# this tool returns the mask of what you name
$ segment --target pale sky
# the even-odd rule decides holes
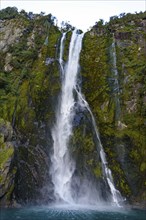
[[[19,11],[23,9],[27,12],[40,13],[41,11],[46,13],[47,14],[51,13],[54,16],[58,19],[58,25],[60,25],[61,21],[69,22],[69,23],[77,28],[81,29],[85,31],[95,24],[95,22],[99,20],[99,19],[103,19],[105,21],[109,21],[110,16],[118,15],[123,12],[128,13],[133,13],[142,11],[146,11],[146,0],[63,0],[38,0],[40,1],[34,0],[19,0],[15,1],[11,0],[0,0],[0,7],[1,9],[5,8],[9,6],[13,7],[13,6],[17,7]]]

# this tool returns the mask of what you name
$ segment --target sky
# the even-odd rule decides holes
[[[46,13],[47,14],[51,13],[51,14],[57,18],[59,27],[62,21],[69,22],[71,25],[83,30],[83,31],[87,31],[92,26],[100,19],[103,19],[105,22],[108,21],[111,16],[118,15],[123,12],[128,13],[133,13],[142,11],[142,12],[146,11],[146,0],[38,0],[40,1],[34,0],[19,0],[15,1],[11,0],[0,0],[0,9],[2,9],[8,7],[8,6],[13,7],[13,6],[17,7],[19,11],[23,9],[27,12],[40,13],[41,11]]]

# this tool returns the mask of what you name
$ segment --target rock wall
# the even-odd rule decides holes
[[[103,145],[107,156],[108,162],[113,174],[115,183],[120,192],[133,204],[137,205],[141,204],[145,207],[146,196],[145,192],[146,186],[145,178],[146,174],[146,161],[145,157],[146,153],[146,137],[145,133],[146,127],[146,102],[145,98],[146,92],[146,66],[145,62],[146,58],[146,42],[145,19],[134,17],[132,22],[128,16],[117,20],[116,22],[111,20],[108,24],[102,25],[98,23],[88,32],[85,35],[83,43],[83,48],[81,58],[82,91],[83,91],[96,119]]]
[[[44,17],[42,16],[32,19],[18,13],[17,17],[9,19],[3,19],[1,25],[1,34],[2,38],[0,46],[1,50],[0,57],[1,62],[0,67],[0,94],[1,98],[0,105],[0,131],[1,143],[0,148],[1,154],[0,158],[1,163],[0,172],[1,201],[0,204],[5,206],[30,203],[37,203],[43,200],[52,201],[51,193],[52,187],[49,175],[49,170],[50,162],[49,155],[52,145],[52,139],[50,130],[54,121],[55,111],[56,104],[60,90],[60,79],[59,66],[57,54],[58,46],[61,35],[61,33],[50,19],[50,15]]]

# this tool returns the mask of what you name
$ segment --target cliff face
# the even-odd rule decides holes
[[[81,59],[82,89],[97,121],[98,126],[104,148],[107,155],[108,162],[113,174],[117,188],[131,201],[138,205],[139,202],[146,200],[145,190],[146,186],[145,178],[146,174],[146,161],[145,157],[146,153],[146,137],[145,133],[146,127],[146,117],[145,113],[146,109],[146,66],[145,62],[146,58],[146,38],[145,19],[142,19],[135,16],[129,18],[129,15],[119,19],[111,20],[108,25],[104,25],[99,22],[93,27],[91,31],[86,33],[84,38]]]
[[[0,34],[1,38],[0,47],[0,152],[0,205],[16,205],[16,203],[38,203],[40,200],[44,202],[53,200],[52,192],[53,188],[49,173],[50,159],[49,155],[52,149],[52,144],[51,129],[55,119],[55,111],[60,91],[60,69],[58,58],[61,33],[58,28],[54,25],[51,15],[44,16],[40,15],[28,17],[23,10],[21,13],[17,13],[10,17],[2,17],[0,28]],[[145,190],[146,186],[146,161],[145,157],[146,153],[146,137],[145,133],[146,125],[146,117],[145,113],[146,109],[146,66],[145,62],[146,54],[146,25],[144,17],[145,13],[131,17],[125,16],[119,19],[113,18],[108,24],[103,25],[102,21],[98,22],[89,32],[85,33],[80,61],[81,67],[80,78],[80,83],[82,87],[82,91],[86,98],[95,117],[103,146],[107,156],[108,163],[112,171],[116,186],[127,199],[133,204],[142,203],[146,200]],[[101,178],[101,166],[96,152],[96,142],[89,114],[78,109],[76,118],[74,120],[74,134],[70,142],[73,149],[72,153],[77,163],[78,175],[89,174],[90,178],[97,179]],[[67,60],[71,32],[68,32],[65,43],[64,60]]]
[[[0,91],[1,101],[0,115],[1,121],[0,125],[1,143],[0,149],[2,154],[0,179],[1,189],[1,205],[9,205],[15,201],[23,204],[24,203],[41,200],[43,196],[41,190],[47,181],[48,188],[42,191],[47,195],[49,187],[50,181],[48,180],[49,176],[49,154],[52,144],[52,140],[50,132],[54,118],[55,105],[60,89],[60,82],[59,65],[56,57],[58,46],[58,42],[61,35],[57,27],[54,26],[49,15],[45,17],[39,16],[34,19],[30,19],[22,14],[18,14],[16,18],[1,20],[1,36],[2,38],[0,46],[1,50],[0,58],[1,62],[0,83],[1,87]],[[52,198],[45,196],[48,200]]]

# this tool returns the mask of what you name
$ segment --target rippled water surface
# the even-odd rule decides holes
[[[41,207],[17,208],[1,209],[0,218],[2,220],[18,220],[16,219],[25,220],[50,220],[48,219],[55,220],[142,220],[146,219],[146,211],[130,210],[119,209],[107,208],[103,208],[99,207],[98,210],[94,207],[78,207],[60,206],[56,206],[50,207],[45,206]]]

